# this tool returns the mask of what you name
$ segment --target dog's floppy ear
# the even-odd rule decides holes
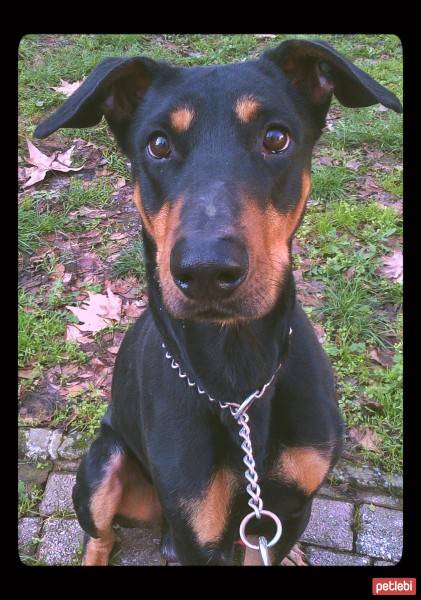
[[[325,41],[289,40],[282,43],[277,47],[266,52],[263,56],[275,62],[282,70],[289,80],[315,104],[321,107],[328,106],[333,93],[342,105],[349,107],[364,107],[379,103],[399,113],[402,112],[402,105],[396,96],[344,57]]]
[[[170,68],[147,58],[141,57],[132,57],[128,58],[107,58],[99,63],[78,89],[53,113],[38,125],[34,133],[36,138],[44,138],[60,128],[78,128],[94,126],[105,116],[120,145],[124,148],[127,129],[135,108],[144,94],[158,68]]]

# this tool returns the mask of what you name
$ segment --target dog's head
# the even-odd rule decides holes
[[[106,59],[98,65],[80,87],[61,107],[38,126],[34,134],[42,139],[61,127],[87,127],[95,125],[105,116],[122,149],[130,157],[135,181],[135,201],[141,215],[145,233],[154,246],[153,260],[165,307],[174,318],[217,321],[227,323],[263,317],[274,306],[289,272],[291,241],[303,215],[310,188],[310,166],[312,149],[324,125],[332,94],[346,107],[361,107],[379,103],[398,112],[403,108],[396,97],[324,42],[290,40],[266,52],[260,59],[231,65],[182,68],[140,57]]]

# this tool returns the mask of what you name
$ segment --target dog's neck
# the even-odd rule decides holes
[[[292,273],[286,278],[281,293],[273,309],[264,317],[237,325],[222,326],[217,324],[178,320],[170,316],[163,304],[161,292],[155,273],[154,248],[145,234],[144,241],[149,300],[149,305],[156,325],[169,352],[191,379],[215,399],[223,401],[241,401],[250,393],[262,387],[272,376],[286,353],[288,345],[291,313],[295,302],[295,289]]]

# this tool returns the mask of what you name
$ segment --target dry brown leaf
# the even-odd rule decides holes
[[[121,315],[121,299],[117,296],[109,289],[107,289],[107,296],[88,292],[89,300],[84,302],[81,307],[76,307],[66,306],[78,318],[81,323],[77,327],[81,331],[97,332],[105,328],[109,325],[108,320],[120,321]]]
[[[354,427],[349,430],[349,437],[352,441],[356,443],[365,450],[369,450],[375,452],[379,452],[381,443],[379,436],[372,430],[367,427]]]
[[[384,267],[380,268],[380,272],[384,275],[389,279],[402,283],[403,281],[403,256],[401,250],[395,250],[393,254],[389,256],[383,256],[382,258]]]
[[[124,308],[126,316],[136,318],[140,316],[144,311],[145,307],[140,308],[134,303],[133,303],[126,305]]]
[[[124,177],[119,177],[117,180],[117,181],[114,186],[117,189],[119,189],[125,186],[126,185],[126,181]]]
[[[23,186],[25,189],[44,179],[48,171],[59,171],[63,172],[76,171],[82,170],[83,166],[79,167],[71,167],[71,155],[75,146],[73,146],[63,153],[55,152],[50,156],[45,155],[32,144],[28,138],[27,143],[29,154],[25,161],[35,166],[26,169],[26,175],[30,177]]]
[[[112,346],[108,348],[108,352],[110,352],[112,354],[117,354],[119,350],[119,346]]]
[[[346,163],[346,167],[352,170],[357,171],[361,165],[362,163],[356,160],[351,160]]]
[[[35,371],[34,369],[19,369],[18,372],[18,377],[21,378],[30,379],[32,378]]]
[[[393,351],[374,348],[368,353],[371,359],[384,367],[390,367],[393,363],[393,358],[394,354]]]
[[[80,86],[83,82],[83,80],[78,81],[71,83],[65,80],[60,79],[60,86],[54,87],[52,87],[53,90],[64,95],[64,96],[68,97],[74,93]]]

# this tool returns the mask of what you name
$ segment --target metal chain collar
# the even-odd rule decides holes
[[[262,387],[251,394],[240,404],[232,402],[224,402],[218,401],[220,408],[225,409],[229,408],[231,414],[240,427],[239,434],[243,441],[241,447],[244,453],[243,461],[246,466],[245,477],[248,482],[246,490],[250,497],[248,504],[253,511],[244,517],[239,528],[240,537],[246,546],[259,551],[264,565],[270,566],[267,550],[278,542],[282,532],[281,520],[272,512],[263,509],[263,502],[260,496],[261,491],[258,481],[250,436],[249,419],[247,412],[255,400],[262,397],[275,378],[277,372],[283,364],[280,363],[272,376]],[[260,536],[258,545],[253,544],[247,539],[245,531],[246,526],[253,517],[261,519],[262,515],[273,519],[276,525],[276,532],[269,544],[264,536]],[[165,357],[171,361],[171,368],[178,371],[179,378],[186,379],[187,386],[196,388],[199,395],[206,395],[210,402],[216,402],[214,398],[188,377],[166,348],[166,344],[162,343],[162,347],[165,351]],[[288,334],[292,333],[291,327]]]

